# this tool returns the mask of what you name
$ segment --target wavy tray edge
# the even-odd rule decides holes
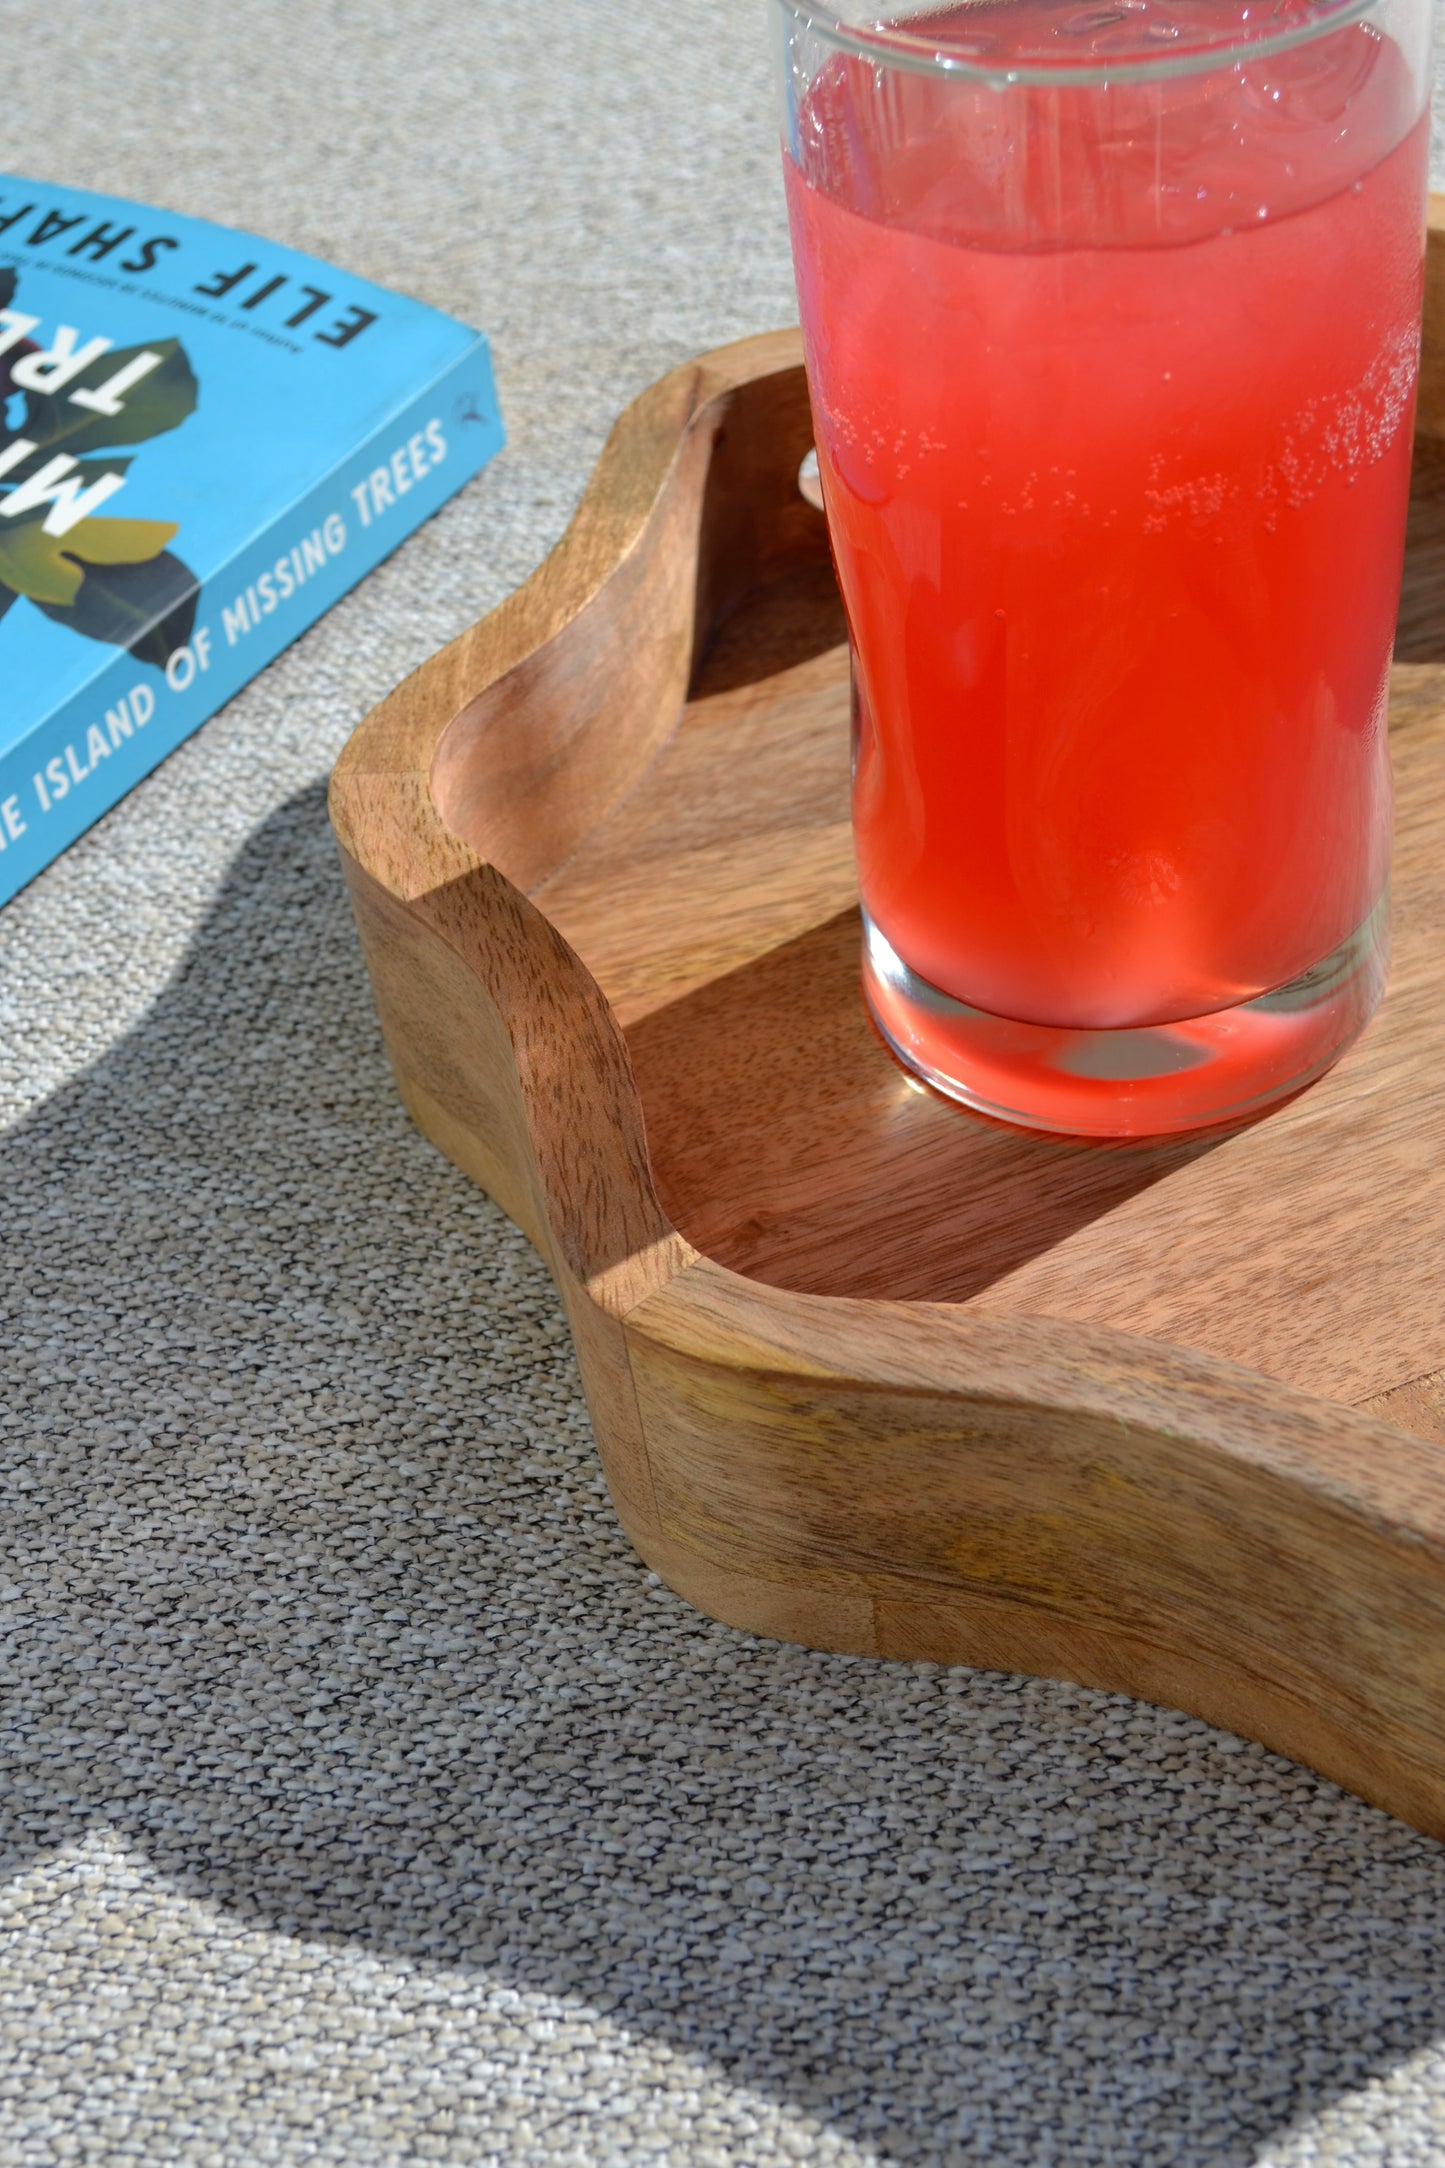
[[[526,848],[508,880],[477,846],[489,789],[557,790],[556,852],[630,785],[680,713],[695,643],[695,563],[707,518],[731,518],[709,495],[720,445],[760,385],[791,402],[792,425],[770,485],[796,474],[801,357],[795,332],[724,348],[665,376],[618,421],[567,535],[523,588],[415,673],[357,729],[333,775],[330,806],[380,1016],[402,1097],[421,1129],[526,1230],[552,1270],[569,1319],[609,1490],[634,1548],[682,1597],[730,1626],[859,1655],[969,1664],[1073,1680],[1183,1709],[1289,1755],[1430,1833],[1444,1835],[1445,1497],[1437,1450],[1387,1423],[1217,1360],[1121,1333],[977,1317],[936,1304],[886,1304],[780,1293],[702,1258],[665,1219],[649,1175],[643,1119],[622,1034],[595,980],[524,893]],[[1430,304],[1445,331],[1445,220],[1432,205]],[[1445,431],[1445,370],[1422,377],[1421,427]],[[487,745],[491,779],[467,778]],[[533,745],[540,713],[563,719]]]

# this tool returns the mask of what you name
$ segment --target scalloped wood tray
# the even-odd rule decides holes
[[[622,416],[568,534],[526,587],[423,668],[359,728],[334,773],[331,809],[399,1089],[420,1127],[522,1225],[549,1263],[566,1304],[611,1495],[637,1551],[682,1595],[725,1622],[819,1647],[1058,1675],[1182,1707],[1296,1757],[1425,1829],[1445,1835],[1445,378],[1445,285],[1434,241],[1413,530],[1391,711],[1399,795],[1393,983],[1379,1018],[1334,1073],[1253,1125],[1166,1140],[1095,1143],[1023,1134],[972,1116],[915,1084],[890,1060],[862,1014],[847,795],[848,660],[822,517],[796,486],[812,432],[796,334],[749,341],[673,372]]]

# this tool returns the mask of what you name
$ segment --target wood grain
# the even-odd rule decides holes
[[[613,1498],[639,1552],[691,1601],[735,1626],[867,1654],[1001,1665],[1113,1687],[1186,1707],[1297,1756],[1423,1827],[1445,1835],[1445,1034],[1439,984],[1445,925],[1445,259],[1433,225],[1416,487],[1391,706],[1399,806],[1393,980],[1377,1022],[1330,1076],[1268,1117],[1219,1133],[1114,1143],[1033,1136],[966,1114],[901,1073],[863,1016],[847,795],[849,674],[823,519],[796,486],[811,434],[796,334],[748,342],[675,371],[622,417],[565,541],[522,591],[421,670],[358,730],[333,777],[332,811],[398,1086],[420,1126],[529,1231],[560,1285]]]

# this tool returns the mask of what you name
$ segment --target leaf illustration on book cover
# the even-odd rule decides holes
[[[75,601],[88,565],[140,564],[158,556],[178,532],[175,522],[96,518],[83,520],[61,538],[46,534],[40,513],[9,526],[0,524],[0,582],[31,601],[67,607]]]
[[[165,550],[139,563],[87,564],[74,601],[68,607],[46,602],[37,605],[46,616],[89,638],[127,648],[141,660],[163,667],[173,653],[187,645],[193,628],[200,589],[196,577],[184,563]]]
[[[14,386],[13,369],[23,356],[38,351],[34,341],[21,342],[0,358],[0,453],[21,438],[34,448],[0,482],[0,620],[22,596],[53,620],[86,638],[121,646],[161,668],[188,641],[194,621],[198,586],[195,575],[165,547],[179,531],[173,522],[91,515],[57,534],[46,532],[49,501],[9,518],[3,516],[6,497],[56,461],[65,487],[89,489],[104,475],[125,475],[132,461],[111,450],[169,433],[195,412],[200,391],[185,349],[173,338],[106,352],[53,393]],[[101,393],[144,360],[144,364],[110,413],[76,400],[76,392]],[[0,270],[0,308],[9,307],[18,285],[14,269]]]

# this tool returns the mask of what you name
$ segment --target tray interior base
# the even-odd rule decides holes
[[[532,896],[595,974],[627,1032],[660,1202],[673,1222],[707,1256],[766,1285],[812,1293],[946,1303],[1123,1327],[1237,1361],[1327,1397],[1375,1407],[1406,1428],[1445,1437],[1441,1332],[1434,1286],[1445,1177],[1435,1140],[1445,1133],[1445,1038],[1438,962],[1445,930],[1445,670],[1445,452],[1429,443],[1420,452],[1392,714],[1398,797],[1393,976],[1380,1016],[1332,1074],[1290,1103],[1244,1125],[1165,1140],[1084,1141],[1028,1134],[965,1113],[904,1074],[878,1041],[858,998],[858,916],[847,805],[848,672],[841,609],[829,569],[807,566],[744,599],[706,651],[677,729],[628,795]]]

